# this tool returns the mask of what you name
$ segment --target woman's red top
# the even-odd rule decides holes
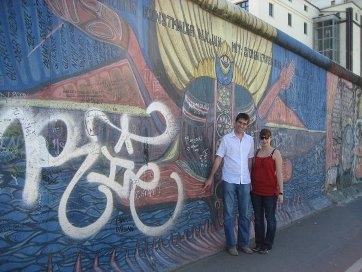
[[[276,172],[276,168],[275,161],[272,157],[273,154],[275,150],[275,148],[268,157],[257,157],[257,153],[255,156],[251,176],[252,192],[258,195],[265,196],[278,196],[278,190]]]

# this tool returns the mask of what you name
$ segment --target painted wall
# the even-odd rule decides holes
[[[345,188],[362,180],[361,106],[361,79],[337,66],[262,22],[223,1],[74,0],[70,1],[44,0],[0,1],[0,223],[0,271],[7,271],[168,271],[223,249],[222,207],[219,173],[215,178],[214,186],[209,192],[203,189],[204,181],[210,171],[215,151],[222,136],[231,130],[237,112],[248,112],[253,119],[248,132],[254,136],[265,126],[273,130],[273,145],[281,150],[283,157],[285,188],[285,202],[277,211],[279,227],[329,205],[328,190]]]

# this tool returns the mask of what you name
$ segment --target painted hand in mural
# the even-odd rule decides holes
[[[281,71],[279,80],[280,82],[280,89],[285,89],[289,88],[290,85],[293,79],[293,78],[295,71],[296,65],[295,61],[292,61],[290,64]]]
[[[113,11],[101,3],[97,0],[73,0],[69,1],[47,0],[46,1],[52,11],[58,16],[74,25],[95,38],[104,41],[117,45],[123,48],[128,48],[129,36],[128,38],[129,30],[127,24]]]
[[[262,119],[266,117],[273,103],[281,90],[289,88],[294,76],[296,66],[296,62],[292,61],[290,64],[281,71],[279,79],[277,80],[266,94],[260,105],[258,110],[259,116]]]

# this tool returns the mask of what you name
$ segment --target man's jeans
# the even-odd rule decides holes
[[[265,248],[269,250],[272,249],[273,244],[276,231],[276,217],[275,215],[277,203],[277,196],[260,196],[253,193],[252,192],[251,197],[254,211],[255,223],[255,241],[256,247]],[[267,224],[267,230],[265,234],[265,227],[264,216]]]
[[[229,249],[237,246],[242,247],[247,247],[249,243],[249,238],[250,216],[251,212],[250,197],[250,184],[233,184],[223,181],[223,198],[224,224],[224,228],[226,240],[226,247]],[[234,209],[236,206],[238,209],[238,223],[237,240],[237,244],[235,237],[235,214]]]

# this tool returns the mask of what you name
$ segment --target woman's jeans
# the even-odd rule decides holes
[[[251,193],[251,198],[253,206],[254,212],[255,222],[255,241],[256,247],[268,249],[268,250],[272,249],[276,231],[276,215],[275,217],[277,202],[277,196],[262,196]],[[265,220],[267,225],[267,229],[265,233]]]
[[[249,243],[249,237],[250,217],[251,213],[250,196],[250,184],[233,184],[223,181],[223,194],[224,228],[226,240],[226,245],[227,249],[233,248],[237,245],[240,247],[247,247]],[[238,209],[238,222],[237,239],[237,243],[235,237],[235,207],[239,208]]]

